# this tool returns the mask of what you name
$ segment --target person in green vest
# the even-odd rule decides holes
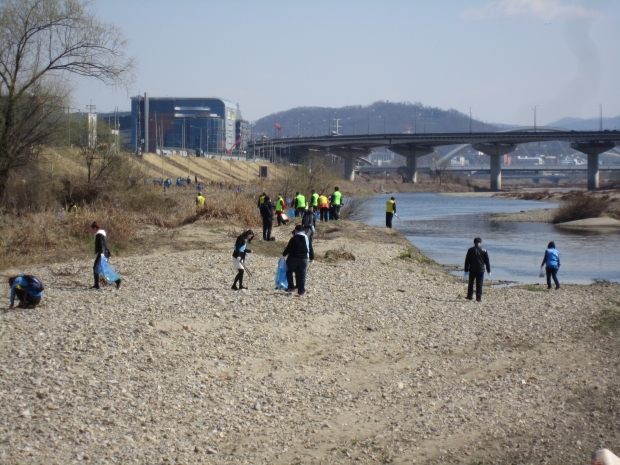
[[[334,219],[335,221],[339,221],[340,210],[342,205],[342,195],[337,185],[334,192],[330,198],[331,204],[330,219]]]
[[[285,202],[283,198],[280,194],[278,194],[278,198],[276,202],[275,212],[277,218],[278,226],[286,225],[287,222],[282,215],[285,214]]]
[[[318,219],[319,215],[319,208],[318,204],[319,194],[315,191],[317,190],[313,190],[312,193],[310,205],[315,213],[316,218]]]
[[[267,194],[264,191],[259,197],[258,204],[257,206],[260,210],[260,208],[264,202]]]
[[[391,197],[386,203],[386,227],[388,228],[392,228],[392,224],[393,216],[396,214],[396,210],[395,197]]]
[[[296,216],[301,218],[304,214],[306,210],[306,203],[305,196],[297,192],[295,199],[296,201]]]

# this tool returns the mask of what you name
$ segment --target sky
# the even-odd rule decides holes
[[[243,118],[252,121],[272,113],[302,106],[338,107],[349,105],[367,105],[377,101],[416,102],[445,109],[455,109],[485,122],[526,125],[533,124],[535,105],[538,126],[566,117],[597,118],[602,104],[603,116],[620,116],[620,0],[173,0],[93,0],[92,7],[101,21],[119,25],[129,42],[127,53],[138,58],[135,80],[129,90],[109,88],[93,80],[76,80],[73,105],[83,111],[91,100],[99,112],[130,109],[130,96],[146,92],[155,97],[219,97],[239,104]]]

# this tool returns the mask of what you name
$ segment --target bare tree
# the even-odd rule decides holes
[[[103,121],[99,120],[91,122],[88,118],[83,118],[77,126],[75,140],[87,170],[87,181],[88,183],[106,180],[118,167],[121,162],[121,158],[119,154],[118,139],[116,135],[109,125]]]
[[[449,160],[441,160],[441,154],[438,152],[434,152],[431,157],[431,176],[439,180],[439,184],[441,185],[446,174],[446,171],[450,164]]]
[[[0,197],[4,193],[9,172],[14,168],[25,165],[37,157],[43,145],[49,143],[61,128],[63,110],[68,104],[70,76],[92,77],[110,86],[126,86],[133,80],[134,59],[126,56],[125,50],[127,43],[119,29],[113,25],[99,22],[89,10],[87,0],[0,0]]]

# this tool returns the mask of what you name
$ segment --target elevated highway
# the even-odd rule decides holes
[[[434,152],[436,147],[453,145],[470,146],[490,157],[491,190],[501,190],[502,156],[516,150],[518,144],[537,142],[566,141],[570,143],[572,148],[587,155],[588,189],[597,189],[599,182],[599,154],[612,149],[620,143],[620,131],[568,131],[543,127],[535,129],[526,128],[509,132],[436,133],[420,134],[392,134],[342,135],[256,140],[248,143],[248,150],[277,149],[297,154],[313,150],[318,150],[333,154],[343,158],[345,163],[345,180],[355,180],[355,159],[369,154],[372,149],[378,147],[386,147],[407,159],[407,170],[406,181],[415,183],[417,179],[417,158]]]

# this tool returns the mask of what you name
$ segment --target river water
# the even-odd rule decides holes
[[[548,241],[554,241],[560,253],[561,267],[558,276],[561,283],[585,284],[600,280],[620,282],[620,232],[606,233],[570,230],[546,223],[490,222],[487,218],[493,213],[514,212],[557,207],[556,203],[476,197],[445,196],[429,193],[404,193],[395,195],[400,219],[394,218],[393,227],[400,232],[425,255],[440,263],[462,268],[467,249],[473,245],[473,238],[477,236],[482,238],[484,248],[488,250],[492,269],[492,279],[529,283],[543,282],[545,278],[538,278],[538,272]],[[378,195],[373,198],[372,207],[373,214],[367,223],[374,226],[385,226],[385,204],[390,195]]]

